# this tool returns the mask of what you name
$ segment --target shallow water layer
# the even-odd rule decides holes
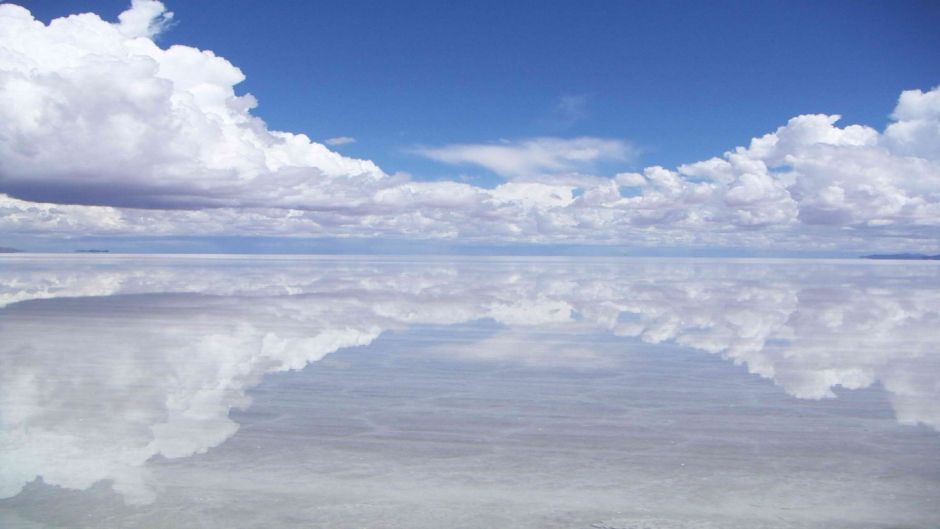
[[[0,257],[0,528],[233,528],[247,527],[483,528],[931,528],[940,525],[940,271],[938,263],[782,260],[309,258],[18,255]]]

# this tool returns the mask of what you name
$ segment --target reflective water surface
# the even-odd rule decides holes
[[[0,257],[0,528],[453,528],[906,528],[940,527],[940,266],[921,262],[606,259],[508,259],[21,256]]]

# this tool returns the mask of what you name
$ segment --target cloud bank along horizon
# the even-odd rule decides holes
[[[173,17],[160,1],[136,0],[113,24],[89,12],[43,23],[17,4],[0,4],[0,233],[19,236],[194,236],[379,237],[467,242],[623,244],[633,246],[702,246],[813,249],[940,249],[940,87],[903,91],[884,131],[861,125],[840,126],[838,115],[800,115],[769,133],[711,159],[668,168],[653,165],[637,172],[599,174],[598,167],[635,161],[638,151],[629,141],[607,138],[527,138],[488,143],[413,147],[413,154],[449,164],[486,169],[504,180],[492,189],[455,181],[417,181],[402,173],[389,174],[372,162],[344,156],[302,134],[271,130],[251,111],[258,105],[252,94],[237,95],[234,87],[246,78],[236,66],[213,52],[180,45],[162,47],[153,41]],[[337,147],[354,139],[333,137],[324,142]]]

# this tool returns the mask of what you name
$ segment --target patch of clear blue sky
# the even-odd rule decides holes
[[[606,170],[634,169],[653,164],[668,166],[708,158],[784,124],[788,118],[805,113],[840,113],[845,122],[883,127],[902,89],[927,89],[940,83],[940,1],[559,2],[555,1],[301,1],[165,0],[177,23],[161,40],[210,49],[242,68],[248,78],[239,91],[253,93],[262,104],[256,111],[272,128],[305,133],[318,140],[336,136],[354,136],[357,143],[336,148],[345,154],[374,160],[388,172],[407,171],[419,179],[455,178],[463,173],[478,176],[477,184],[494,184],[494,176],[478,169],[449,167],[408,154],[408,147],[544,136],[594,136],[627,139],[644,150],[639,160]],[[23,2],[43,21],[70,13],[92,10],[111,20],[130,3],[124,0],[40,0]],[[558,104],[566,95],[584,98],[580,112],[559,113]]]

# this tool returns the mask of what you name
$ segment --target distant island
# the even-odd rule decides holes
[[[76,252],[74,253],[109,253],[110,250],[104,249],[79,249],[74,251]]]
[[[0,253],[22,253],[22,250],[6,247],[0,247]]]
[[[890,260],[940,260],[940,254],[936,255],[930,255],[914,253],[901,253],[899,254],[875,254],[862,256],[862,258],[867,259]]]

